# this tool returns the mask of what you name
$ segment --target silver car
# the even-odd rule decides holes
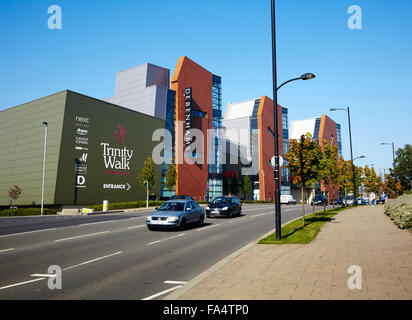
[[[158,208],[157,207],[155,212],[149,215],[146,220],[146,224],[149,230],[164,228],[178,228],[181,230],[185,230],[188,224],[197,224],[198,226],[202,226],[204,222],[205,217],[205,213],[203,208],[198,205],[195,201],[189,200],[170,200],[165,202]]]

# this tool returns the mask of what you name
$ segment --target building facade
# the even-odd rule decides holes
[[[8,189],[15,184],[23,191],[15,205],[39,205],[41,201],[44,137],[44,121],[48,123],[45,181],[45,204],[57,206],[78,206],[102,203],[103,199],[112,202],[132,201],[146,199],[146,189],[138,183],[137,177],[144,165],[145,161],[157,143],[152,141],[152,134],[154,130],[165,127],[165,121],[119,106],[70,91],[65,91],[18,106],[0,111],[0,149],[9,151],[0,153],[0,206],[9,206]],[[158,180],[152,192],[156,194],[160,194],[161,166],[153,165]]]
[[[246,163],[237,167],[230,163],[227,163],[225,172],[230,172],[237,171],[235,175],[242,176],[248,175],[252,182],[252,196],[254,200],[261,200],[270,201],[274,199],[275,184],[274,175],[274,171],[269,162],[274,155],[274,138],[268,128],[274,133],[273,119],[274,121],[273,106],[273,101],[265,95],[260,98],[238,103],[230,103],[227,107],[223,123],[225,130],[225,138],[230,142],[230,146],[239,146],[241,150],[246,150],[239,155],[239,159],[244,159]],[[288,136],[288,124],[287,109],[277,105],[278,119],[278,133],[280,137],[284,138],[279,141],[279,155],[283,156],[284,151],[288,148],[288,141],[283,137]],[[288,180],[284,181],[285,175],[287,178],[287,169],[283,168],[280,176],[282,187],[282,193],[288,194],[289,190]],[[229,150],[229,154],[234,153]]]

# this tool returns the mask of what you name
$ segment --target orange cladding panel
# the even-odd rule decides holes
[[[259,138],[259,175],[260,199],[268,201],[274,200],[275,196],[275,186],[274,171],[269,162],[275,153],[274,142],[272,134],[267,130],[268,126],[274,133],[274,114],[273,101],[266,96],[262,96],[260,102],[257,116],[258,120]],[[283,140],[282,117],[282,108],[279,104],[277,107],[278,117],[279,147],[279,155],[283,157]],[[279,173],[279,179],[281,179],[281,170]]]
[[[176,91],[176,130],[175,149],[177,174],[176,193],[189,195],[198,200],[205,197],[207,185],[208,173],[208,152],[209,148],[207,144],[207,130],[213,128],[212,80],[212,74],[208,71],[193,61],[186,57],[181,57],[178,61],[175,71],[172,77],[172,89]],[[195,118],[192,115],[192,129],[198,129],[202,132],[204,139],[202,154],[203,156],[203,164],[190,164],[185,160],[184,149],[184,133],[185,109],[184,92],[186,88],[192,88],[192,109],[198,110],[207,114],[207,118]]]

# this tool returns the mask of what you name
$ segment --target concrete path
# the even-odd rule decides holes
[[[330,299],[334,300],[351,299],[412,299],[412,235],[410,231],[398,229],[384,212],[382,206],[364,206],[344,211],[336,216],[334,220],[325,224],[315,240],[307,245],[263,245],[255,244],[239,253],[228,262],[205,276],[207,272],[170,295],[165,299],[206,300],[222,300],[227,299],[250,300],[254,299],[265,300],[290,299]],[[348,281],[352,274],[347,271],[353,265],[361,267],[361,289],[349,289]]]

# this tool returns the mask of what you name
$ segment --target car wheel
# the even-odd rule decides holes
[[[232,218],[233,216],[232,210],[229,210],[228,217],[228,218]]]
[[[149,226],[146,227],[151,231],[155,230],[154,229],[153,227]]]
[[[241,216],[242,208],[240,208],[238,214],[238,216]]]
[[[204,222],[204,215],[201,215],[199,219],[198,225],[199,227],[203,226]]]
[[[186,228],[186,221],[184,217],[181,221],[179,228],[180,230],[184,231]]]

